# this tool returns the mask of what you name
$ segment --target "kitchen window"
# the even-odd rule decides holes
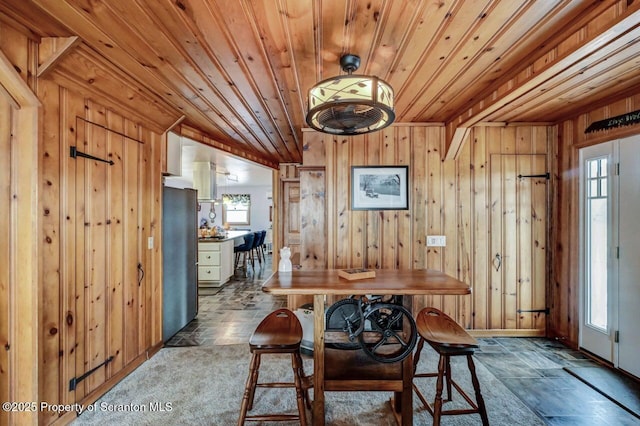
[[[251,202],[250,198],[250,194],[222,194],[223,206],[223,223],[233,226],[234,225],[250,225],[250,206]]]

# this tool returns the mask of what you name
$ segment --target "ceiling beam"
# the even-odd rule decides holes
[[[574,31],[567,34],[563,39],[544,50],[516,73],[506,80],[502,80],[484,97],[464,107],[465,110],[446,122],[446,136],[445,159],[456,159],[464,142],[469,128],[485,120],[488,116],[534,90],[550,79],[555,77],[582,62],[586,68],[600,51],[616,49],[640,36],[640,1],[629,5],[623,13],[615,14],[617,4],[610,5],[605,13],[594,14],[592,20]],[[606,29],[596,32],[590,33],[590,27]]]
[[[173,130],[174,132],[182,136],[227,153],[276,170],[279,168],[279,163],[254,154],[228,145],[211,138],[206,134],[200,130],[183,123]]]

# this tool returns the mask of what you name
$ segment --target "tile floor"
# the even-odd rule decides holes
[[[183,346],[196,345],[203,346],[248,343],[249,337],[263,318],[274,310],[286,306],[287,301],[286,296],[274,296],[261,291],[261,284],[271,275],[271,256],[267,256],[266,262],[262,265],[255,261],[255,271],[249,266],[246,276],[244,270],[238,269],[232,279],[221,288],[218,293],[199,297],[198,317],[186,326],[167,342],[164,346]],[[212,289],[203,289],[200,294],[210,294]]]
[[[609,425],[613,426],[640,425],[640,418],[634,416],[562,369],[566,366],[588,366],[597,364],[580,352],[568,348],[558,342],[542,338],[481,338],[480,350],[476,352],[476,359],[484,365],[517,396],[549,425]],[[254,329],[266,315],[275,309],[286,306],[286,297],[270,295],[261,291],[261,284],[271,273],[270,256],[261,268],[256,262],[255,272],[249,269],[246,278],[244,271],[239,271],[217,294],[201,296],[198,317],[167,342],[166,346],[184,346],[195,345],[204,346],[246,343]]]
[[[543,338],[482,338],[480,342],[480,351],[476,351],[475,358],[487,368],[531,409],[550,425],[578,425],[582,426],[593,425],[640,425],[640,419],[631,414],[565,371],[563,367],[597,366],[599,365],[580,352],[570,349],[558,342]]]

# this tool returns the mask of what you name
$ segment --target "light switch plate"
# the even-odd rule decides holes
[[[446,236],[442,235],[436,235],[434,236],[427,236],[427,240],[426,238],[428,248],[429,247],[445,247],[446,245]]]
[[[148,237],[148,249],[153,249],[154,245],[154,238],[152,237]]]

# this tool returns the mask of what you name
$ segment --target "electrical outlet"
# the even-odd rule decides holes
[[[427,236],[427,240],[426,238],[428,248],[429,247],[445,247],[446,245],[446,236],[441,235],[439,236],[435,235],[437,236]]]
[[[152,237],[148,237],[148,249],[153,249],[154,245],[154,238]]]

